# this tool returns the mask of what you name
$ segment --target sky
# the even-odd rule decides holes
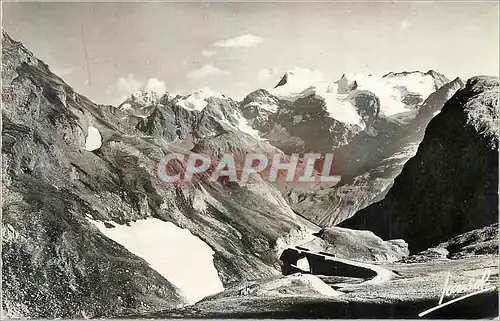
[[[98,103],[116,104],[135,91],[144,89],[157,91],[184,94],[201,89],[209,90],[240,99],[253,90],[275,86],[285,71],[294,70],[323,81],[335,81],[345,73],[356,73],[382,75],[390,71],[435,70],[452,79],[457,76],[468,78],[478,74],[499,76],[499,3],[493,2],[266,2],[202,3],[198,2],[90,3],[2,3],[2,25],[12,38],[21,42],[78,92]]]

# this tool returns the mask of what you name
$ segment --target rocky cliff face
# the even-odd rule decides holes
[[[410,251],[414,253],[428,248],[459,234],[491,224],[498,221],[498,79],[487,77],[476,77],[469,80],[464,89],[460,90],[446,103],[441,112],[428,124],[424,138],[415,156],[406,163],[403,170],[384,199],[358,212],[350,219],[341,223],[340,226],[358,229],[368,229],[384,239],[403,238],[409,243]]]
[[[187,230],[206,244],[213,252],[213,263],[222,284],[280,273],[277,250],[286,243],[307,236],[305,226],[289,207],[276,189],[266,183],[262,187],[218,184],[202,178],[180,187],[165,186],[157,179],[157,169],[161,158],[175,150],[189,152],[184,135],[193,125],[193,117],[202,131],[208,130],[237,131],[234,124],[240,120],[239,111],[231,109],[235,104],[224,98],[201,98],[206,115],[201,122],[200,97],[161,97],[157,103],[155,99],[137,100],[135,105],[115,107],[97,105],[75,92],[29,51],[3,33],[2,150],[3,159],[2,220],[3,249],[2,253],[3,309],[8,316],[35,317],[99,317],[170,307],[185,303],[180,290],[164,275],[155,270],[138,254],[107,237],[108,230],[132,228],[137,223],[155,218]],[[176,120],[180,121],[181,135],[177,133]],[[168,264],[181,264],[173,256]],[[249,140],[258,141],[247,134]],[[185,143],[179,149],[177,143]]]
[[[241,103],[240,108],[244,116],[249,122],[252,128],[256,129],[263,133],[269,132],[273,127],[275,122],[274,118],[279,108],[290,105],[287,101],[279,98],[275,96],[267,90],[263,89],[259,89],[247,95]]]

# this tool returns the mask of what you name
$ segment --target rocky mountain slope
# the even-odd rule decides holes
[[[476,77],[469,80],[464,89],[460,90],[446,103],[441,112],[427,126],[425,137],[419,147],[416,155],[406,163],[403,170],[384,199],[358,212],[350,219],[341,223],[340,226],[358,229],[368,229],[384,239],[403,238],[409,243],[410,251],[414,253],[435,245],[456,235],[497,222],[498,214],[498,78]]]
[[[201,111],[186,102],[190,97],[162,97],[149,108],[99,106],[77,93],[30,52],[3,32],[2,37],[3,68],[2,77],[2,157],[2,222],[3,248],[2,255],[3,309],[7,316],[38,317],[98,317],[176,306],[190,301],[180,284],[145,258],[144,252],[158,251],[158,255],[166,256],[169,265],[183,267],[183,262],[173,249],[148,243],[141,248],[131,248],[121,232],[141,233],[139,228],[155,220],[174,224],[148,234],[147,242],[153,242],[169,231],[203,242],[213,254],[206,263],[215,267],[215,276],[225,286],[231,282],[279,274],[278,250],[289,243],[309,235],[305,222],[295,215],[275,188],[266,183],[262,188],[222,185],[202,177],[179,188],[164,185],[156,176],[160,159],[173,151],[190,152],[184,139],[180,139],[175,126],[176,119],[187,119],[180,124],[182,137],[193,126],[204,135],[239,130],[231,123],[241,120],[233,102],[223,97],[209,99],[209,105]],[[206,115],[197,127],[204,110]],[[183,273],[181,267],[172,272]]]
[[[316,234],[317,238],[311,241],[301,245],[301,247],[309,249],[310,251],[328,253],[336,257],[349,259],[357,261],[396,261],[409,255],[408,247],[405,241],[401,239],[384,241],[369,231],[362,231],[343,228],[337,227],[324,228]]]

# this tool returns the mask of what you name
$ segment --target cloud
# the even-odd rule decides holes
[[[155,92],[160,95],[164,94],[167,90],[166,83],[156,78],[152,78],[148,79],[145,83],[138,80],[133,74],[130,74],[126,77],[119,77],[115,84],[109,85],[105,93],[111,97],[109,98],[116,97],[116,99],[112,99],[112,103],[120,104],[132,94],[142,90]]]
[[[124,77],[120,77],[117,81],[115,86],[118,94],[122,97],[126,97],[135,92],[139,91],[143,86],[141,82],[137,80],[133,74],[129,74],[126,78]]]
[[[195,92],[201,92],[205,93],[210,96],[221,96],[222,94],[220,92],[213,90],[209,87],[207,86],[203,86],[194,91]]]
[[[74,71],[74,69],[70,67],[68,68],[55,68],[52,72],[60,77],[69,75],[73,73]]]
[[[295,66],[287,71],[291,73],[298,78],[304,81],[306,81],[312,84],[313,83],[322,82],[324,79],[324,75],[321,71],[314,70],[307,68],[303,68]]]
[[[242,100],[254,89],[248,82],[244,81],[239,81],[234,84],[234,91],[230,93],[232,98],[240,101]]]
[[[281,80],[285,72],[289,73],[295,78],[294,83],[299,86],[306,84],[310,85],[324,81],[324,74],[319,71],[307,68],[297,67],[299,66],[294,66],[285,70],[276,68],[268,69],[262,69],[257,72],[257,77],[260,82],[275,81],[276,83]]]
[[[261,43],[262,43],[263,39],[259,37],[247,34],[243,35],[233,38],[219,41],[214,44],[214,46],[221,47],[250,47],[255,46]]]
[[[190,71],[186,74],[187,77],[191,79],[200,79],[205,78],[209,76],[222,76],[227,75],[225,76],[232,74],[228,71],[222,70],[216,67],[211,64],[206,64],[201,67],[201,68]]]
[[[273,72],[269,69],[262,69],[258,71],[257,77],[260,82],[263,82],[269,79],[273,74]]]
[[[207,49],[209,50],[202,50],[202,55],[206,57],[210,57],[216,54],[217,52],[218,51],[211,49]]]
[[[242,88],[250,87],[249,86],[249,84],[245,81],[240,81],[236,83],[235,82],[235,87]]]
[[[163,95],[167,90],[165,82],[159,80],[155,78],[150,78],[147,83],[145,87],[145,90],[155,92],[160,95]]]
[[[404,30],[408,29],[411,25],[411,22],[408,20],[406,19],[404,20],[399,23],[400,29],[404,31]]]

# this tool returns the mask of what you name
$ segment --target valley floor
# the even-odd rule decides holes
[[[127,315],[127,317],[169,318],[414,318],[418,318],[418,314],[437,305],[444,288],[447,272],[451,271],[450,284],[468,285],[471,279],[480,279],[484,272],[489,271],[490,275],[485,283],[485,288],[498,284],[498,258],[492,254],[453,260],[447,259],[433,260],[421,263],[404,263],[400,262],[384,264],[380,266],[393,272],[395,276],[384,282],[363,282],[356,284],[356,279],[324,277],[319,277],[338,291],[340,295],[326,296],[316,292],[306,293],[293,289],[293,284],[288,290],[270,291],[264,292],[258,290],[271,283],[276,284],[276,277],[258,280],[233,286],[237,291],[230,289],[208,298],[194,305],[176,309],[160,311],[146,315],[137,316]],[[498,292],[496,288],[441,308],[426,315],[425,318],[486,318],[498,316]],[[443,303],[468,293],[445,296]],[[297,273],[289,276],[279,276],[284,280],[288,278],[297,278]]]

